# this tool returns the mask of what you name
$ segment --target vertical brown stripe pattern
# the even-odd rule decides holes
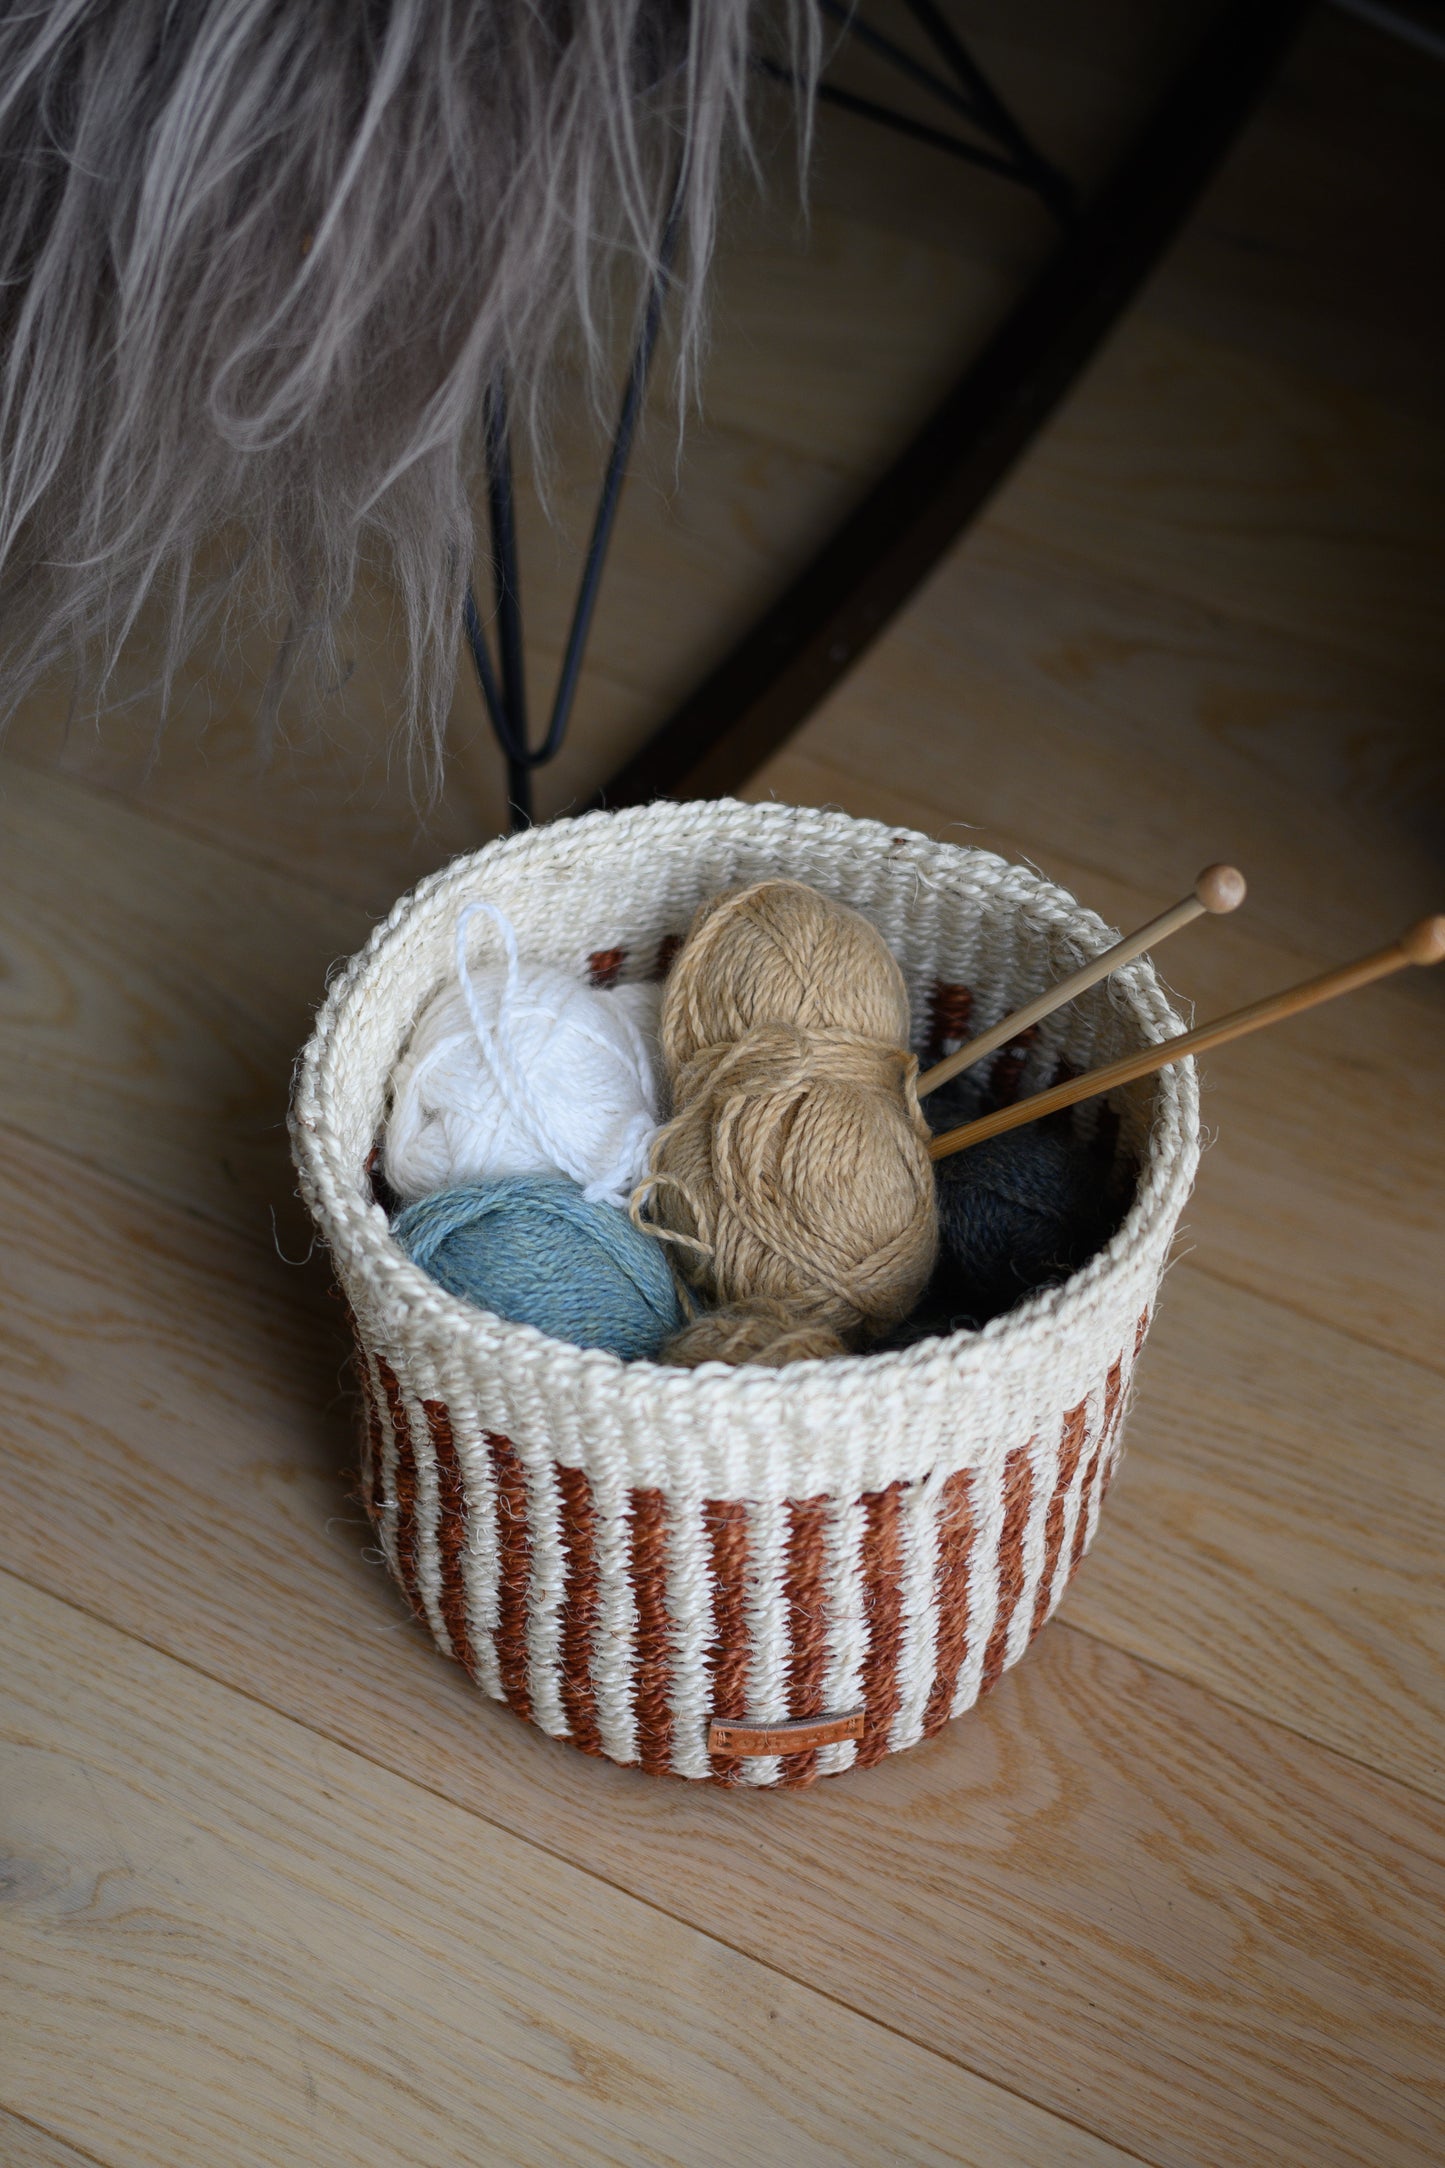
[[[588,958],[589,976],[593,987],[608,988],[616,983],[627,952],[622,947],[593,952]]]
[[[992,1108],[1002,1107],[1016,1102],[1029,1052],[1038,1035],[1038,1026],[1032,1025],[1008,1042],[995,1058],[990,1078],[989,1092]]]
[[[368,1362],[358,1337],[356,1347],[355,1362],[363,1398],[365,1431],[363,1451],[362,1502],[372,1525],[380,1534],[385,1503],[384,1486],[384,1448],[381,1414],[371,1380]]]
[[[361,1396],[363,1425],[361,1445],[360,1500],[374,1529],[380,1532],[380,1518],[384,1505],[383,1472],[383,1442],[380,1412],[371,1380],[368,1358],[355,1314],[340,1287],[334,1284],[329,1292],[344,1312],[350,1332],[353,1364]]]
[[[1116,1442],[1123,1415],[1123,1394],[1118,1400],[1109,1438],[1105,1448],[1108,1453],[1100,1495],[1100,1509],[1107,1497],[1120,1456]],[[1131,1368],[1137,1363],[1147,1332],[1150,1314],[1147,1306],[1137,1322]]]
[[[1009,1629],[1022,1590],[1024,1578],[1022,1552],[1033,1492],[1033,1471],[1028,1447],[1014,1449],[1005,1462],[1003,1485],[1004,1515],[998,1562],[998,1606],[985,1657],[979,1694],[989,1692],[1004,1667]]]
[[[750,1655],[746,1611],[746,1579],[748,1559],[747,1508],[741,1501],[707,1500],[703,1508],[713,1592],[713,1634],[708,1655],[712,1680],[712,1717],[739,1722],[747,1716],[747,1687]],[[737,1757],[714,1755],[710,1757],[714,1775],[723,1783],[735,1783],[741,1767]]]
[[[590,1484],[580,1468],[557,1466],[562,1541],[566,1560],[565,1594],[561,1617],[561,1697],[573,1743],[587,1753],[600,1756],[603,1746],[597,1724],[595,1694],[591,1671],[593,1638],[599,1601],[599,1576],[595,1547],[595,1515]]]
[[[944,1057],[951,1045],[956,1047],[968,1037],[973,1001],[972,989],[962,984],[935,981],[932,990],[923,1066],[930,1066]]]
[[[636,1700],[635,1715],[638,1760],[648,1773],[667,1773],[670,1767],[672,1739],[670,1623],[668,1605],[668,1515],[662,1491],[638,1488],[630,1494],[631,1538],[630,1570],[637,1610],[635,1653]]]
[[[494,1639],[501,1681],[507,1702],[521,1717],[531,1716],[528,1637],[531,1552],[525,1472],[513,1446],[506,1438],[489,1433],[487,1439],[496,1488],[498,1551],[498,1614]]]
[[[1068,1492],[1077,1469],[1087,1432],[1087,1399],[1079,1403],[1065,1415],[1060,1443],[1057,1479],[1051,1496],[1046,1521],[1044,1566],[1036,1595],[1030,1638],[1038,1632],[1048,1616],[1050,1594],[1063,1547]]]
[[[417,1471],[410,1428],[397,1376],[384,1357],[376,1356],[376,1366],[385,1397],[394,1446],[394,1484],[397,1507],[396,1540],[398,1571],[415,1618],[424,1621],[426,1616],[416,1575],[417,1526],[416,1515]]]
[[[683,936],[673,933],[663,937],[658,948],[654,970],[654,978],[659,981],[666,979],[683,944]]]
[[[971,1471],[959,1470],[946,1480],[941,1494],[935,1586],[938,1615],[934,1681],[924,1715],[923,1729],[925,1737],[934,1735],[949,1718],[958,1681],[967,1652],[972,1550],[976,1532]]]
[[[827,1497],[789,1502],[790,1521],[785,1578],[789,1637],[788,1714],[795,1719],[824,1714],[823,1691],[828,1652],[826,1598]],[[797,1788],[812,1781],[817,1773],[817,1749],[810,1749],[780,1758],[780,1782]]]
[[[447,1406],[436,1400],[421,1401],[436,1460],[438,1487],[438,1520],[437,1535],[441,1584],[440,1607],[454,1658],[474,1676],[474,1662],[468,1629],[465,1579],[463,1563],[467,1534],[467,1509],[461,1469]]]
[[[1104,1406],[1098,1438],[1089,1458],[1081,1491],[1079,1513],[1075,1528],[1070,1561],[1070,1576],[1076,1571],[1085,1551],[1088,1538],[1089,1498],[1102,1456],[1107,1450],[1119,1412],[1122,1390],[1122,1356],[1111,1365],[1106,1378]]]
[[[898,1665],[902,1642],[902,1587],[901,1482],[896,1481],[881,1492],[864,1494],[865,1520],[860,1555],[868,1628],[868,1648],[862,1678],[865,1712],[865,1733],[858,1747],[856,1766],[872,1766],[886,1754],[891,1727],[901,1699]]]

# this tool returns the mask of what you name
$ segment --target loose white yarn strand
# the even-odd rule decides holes
[[[635,1182],[644,1169],[657,1122],[642,1111],[627,1124],[614,1163],[598,1174],[586,1164],[558,1125],[546,1122],[527,1095],[525,1065],[518,1053],[512,1028],[521,984],[520,956],[514,926],[498,905],[477,900],[459,912],[454,944],[457,977],[483,1067],[514,1123],[531,1144],[539,1158],[577,1181],[590,1201],[604,1201],[624,1209]],[[593,1028],[583,1018],[567,1017],[565,1027],[615,1061],[630,1091],[647,1107],[655,1095],[654,1072],[642,1032],[620,1002],[613,1015],[626,1045]],[[469,965],[466,936],[471,922],[481,915],[496,928],[505,961],[505,981],[493,1028],[478,998]],[[564,1022],[558,1012],[537,1001],[537,1012],[556,1024]]]

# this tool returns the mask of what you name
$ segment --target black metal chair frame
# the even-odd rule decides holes
[[[1110,183],[1082,213],[1069,180],[1031,142],[934,0],[904,0],[946,73],[927,65],[838,0],[817,0],[843,32],[936,99],[971,134],[935,127],[822,80],[817,97],[1009,180],[1034,194],[1060,227],[1060,241],[1044,269],[907,450],[764,617],[599,795],[598,803],[620,805],[662,796],[709,796],[732,790],[779,746],[850,667],[987,500],[1153,267],[1266,86],[1308,0],[1230,0]],[[674,203],[634,349],[583,565],[546,730],[535,743],[529,737],[518,546],[505,386],[495,387],[486,414],[489,544],[495,597],[496,663],[473,589],[466,597],[466,633],[485,709],[505,759],[513,827],[532,823],[534,772],[554,759],[565,740],[665,304],[677,227]],[[772,79],[792,83],[788,72],[763,55],[755,65]]]

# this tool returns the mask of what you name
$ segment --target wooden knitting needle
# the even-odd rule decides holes
[[[1187,897],[1050,988],[1035,999],[928,1070],[918,1079],[918,1096],[927,1095],[1128,962],[1146,952],[1204,913],[1221,914],[1235,910],[1247,895],[1244,875],[1230,865],[1217,864],[1204,868]]]
[[[1087,1098],[1100,1095],[1192,1055],[1206,1051],[1360,987],[1411,964],[1427,966],[1445,959],[1445,914],[1437,914],[1412,924],[1396,941],[1367,956],[1236,1011],[1216,1021],[1092,1071],[932,1138],[929,1154],[935,1161]]]

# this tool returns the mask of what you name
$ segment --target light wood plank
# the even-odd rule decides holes
[[[1426,228],[1445,196],[1445,149],[1436,72],[1407,54],[1385,28],[1332,7],[1311,10],[1263,107],[1245,131],[1147,290],[1148,313],[1210,337],[1230,340],[1440,421],[1444,404],[1438,359],[1445,336],[1445,296],[1439,280],[1420,276]]]
[[[1174,897],[1211,858],[1239,862],[1250,877],[1250,899],[1214,946],[1265,933],[1302,958],[1334,961],[1440,903],[1442,879],[1434,809],[1445,795],[1445,752],[1437,696],[1392,675],[1016,540],[986,521],[941,568],[916,601],[746,794],[850,789],[849,803],[907,804],[896,816],[928,830],[1085,868],[1090,877]],[[821,762],[837,776],[801,776],[798,761]],[[1439,1002],[1426,979],[1416,980],[1418,998]]]
[[[1433,509],[1445,487],[1445,429],[1396,412],[1389,403],[1232,344],[1200,337],[1151,318],[1145,306],[1113,338],[995,500],[989,518],[995,527],[1050,552],[1062,552],[1204,605],[1439,687],[1445,674],[1437,626],[1445,547]]]
[[[264,1236],[274,1208],[293,1242],[305,1223],[295,1199],[284,1125],[289,1074],[333,962],[356,948],[370,929],[366,914],[294,882],[189,841],[119,805],[56,778],[6,765],[0,790],[0,855],[6,867],[0,1018],[5,1108],[9,1119],[94,1164],[111,1167],[155,1193]]]
[[[110,2168],[110,2162],[97,2153],[81,2151],[57,2137],[53,2133],[0,2108],[0,2158],[7,2168]]]
[[[351,1427],[336,1394],[339,1343],[290,1292],[295,1275],[243,1242],[88,1178],[75,1196],[62,1162],[25,1148],[5,1174],[17,1254],[1,1311],[16,1452],[8,1486],[7,1557],[17,1571],[392,1769],[425,1772],[428,1786],[1153,2162],[1360,2161],[1384,2145],[1398,2161],[1427,2160],[1445,2132],[1432,2118],[1433,1998],[1445,1990],[1431,1915],[1445,1885],[1445,1832],[1439,1807],[1061,1624],[987,1705],[936,1742],[859,1779],[798,1797],[731,1798],[590,1764],[485,1703],[402,1616],[342,1499]]]
[[[1368,1348],[1184,1265],[1176,1266],[1148,1345],[1127,1455],[1094,1556],[1070,1602],[1069,1622],[1445,1800],[1445,1609],[1438,1562],[1445,1553],[1445,1382],[1436,1372]]]
[[[1053,240],[1049,217],[1033,205],[1008,205],[1012,218],[965,217],[955,225],[950,246],[863,221],[850,208],[841,215],[813,196],[810,213],[798,210],[792,173],[786,168],[772,179],[769,204],[736,226],[719,260],[713,338],[701,384],[705,438],[724,430],[739,445],[757,443],[846,472],[865,485],[898,454],[1005,314]],[[821,145],[825,166],[841,163],[836,118],[829,114]],[[872,169],[894,156],[894,144],[870,145]],[[702,483],[688,449],[683,470],[688,493]],[[978,176],[968,175],[962,187],[975,194]],[[853,123],[847,136],[873,131]]]
[[[460,689],[448,722],[446,788],[430,796],[425,774],[411,771],[396,729],[403,689],[402,663],[373,628],[356,642],[355,669],[342,694],[318,712],[301,686],[284,697],[274,736],[264,749],[258,741],[256,713],[265,658],[257,642],[243,645],[252,666],[211,678],[206,655],[187,670],[170,720],[162,727],[154,699],[141,695],[100,722],[72,717],[48,687],[23,706],[3,740],[6,763],[61,775],[114,797],[252,863],[322,888],[376,918],[433,867],[500,834],[506,825],[501,758],[470,683]],[[631,729],[635,693],[591,671],[583,704],[584,734]],[[555,655],[529,647],[529,660],[549,685],[555,673]]]
[[[1122,2162],[1113,2149],[727,1948],[9,1577],[0,1577],[0,1606],[11,1656],[4,1685],[4,1816],[13,1878],[0,1943],[9,2017],[0,2056],[0,2090],[27,2114],[52,2119],[117,2163],[437,2164],[484,2156],[519,2163],[707,2161],[1026,2164],[1045,2158],[1087,2168]]]
[[[257,740],[255,677],[237,672],[208,684],[199,664],[163,730],[153,702],[140,698],[100,723],[70,719],[48,688],[24,705],[4,741],[5,775],[16,765],[54,773],[112,797],[254,865],[323,888],[375,919],[433,867],[492,838],[506,827],[501,758],[469,684],[458,693],[448,727],[446,788],[430,797],[425,775],[410,772],[394,727],[403,696],[401,662],[379,644],[363,649],[344,695],[318,715],[300,688],[284,700],[275,736],[263,751]],[[585,729],[630,728],[633,694],[590,673],[586,682]],[[529,648],[530,659],[551,683],[556,658]]]

